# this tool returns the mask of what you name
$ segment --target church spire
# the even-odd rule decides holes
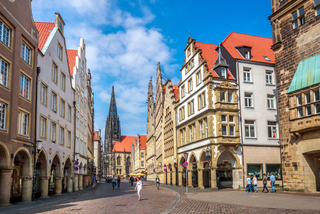
[[[117,118],[117,110],[115,97],[114,90],[114,86],[112,86],[112,93],[110,103],[109,112],[109,116],[116,116]]]

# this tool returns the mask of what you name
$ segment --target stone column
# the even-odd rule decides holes
[[[171,180],[172,171],[170,171],[167,175],[167,184],[170,185],[171,185],[171,182],[170,184]]]
[[[67,192],[73,192],[73,178],[70,174],[70,176],[67,176]]]
[[[87,177],[87,175],[83,175],[83,188],[84,190],[87,186],[88,175]]]
[[[171,177],[172,175],[172,184],[173,186],[177,186],[176,175],[176,170],[177,169],[173,168],[172,173]]]
[[[203,180],[203,169],[198,169],[198,188],[200,189],[204,189]]]
[[[55,177],[55,194],[60,195],[61,195],[62,189],[62,178],[60,177]]]
[[[188,174],[187,172],[188,176],[188,178],[187,183],[188,181],[188,186],[189,188],[193,188],[192,183],[192,170],[188,170]]]
[[[51,178],[46,176],[42,176],[40,177],[41,181],[40,187],[41,189],[41,197],[44,198],[48,198],[48,194],[49,182],[49,178]]]
[[[75,192],[79,190],[78,182],[79,184],[78,179],[79,181],[79,174],[75,174],[74,177],[75,181],[74,182],[74,190]]]
[[[10,169],[2,169],[0,173],[1,173],[0,178],[0,207],[6,206],[10,206],[10,194],[12,182],[11,174],[12,176],[12,170]]]
[[[211,189],[216,190],[218,190],[216,179],[216,169],[211,169]]]
[[[178,186],[181,187],[183,186],[182,181],[182,173],[184,172],[178,172]]]
[[[79,185],[79,190],[83,190],[83,175],[81,174],[79,174],[79,183],[78,181]]]
[[[22,202],[31,202],[32,200],[32,179],[33,181],[32,177],[24,177],[22,183]]]

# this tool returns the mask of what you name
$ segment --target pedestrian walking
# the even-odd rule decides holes
[[[275,189],[274,184],[276,179],[274,175],[272,174],[274,173],[269,174],[271,175],[270,178],[270,182],[272,190],[272,194],[274,192],[276,192],[276,187]]]
[[[95,176],[93,178],[93,184],[92,189],[96,189],[96,186],[97,180]]]
[[[118,190],[120,187],[121,177],[119,176],[118,175],[117,182]]]
[[[258,192],[257,187],[257,179],[255,174],[253,177],[252,184],[253,182],[254,191],[257,192]]]
[[[141,201],[141,194],[142,186],[143,186],[142,182],[138,176],[137,180],[135,190],[137,190],[137,192],[139,199],[137,200]]]
[[[114,175],[112,178],[112,184],[113,190],[116,184],[116,177]]]
[[[219,188],[220,179],[219,174],[216,176],[216,180],[217,188]]]
[[[156,182],[156,184],[159,191],[160,183],[160,179],[157,175]]]
[[[247,175],[247,179],[246,184],[247,189],[246,193],[249,193],[247,192],[251,193],[251,177],[250,179],[249,175]]]
[[[263,186],[264,184],[262,192],[264,192],[265,188],[267,191],[268,194],[269,192],[269,190],[267,188],[267,179],[268,179],[265,173],[263,175]]]
[[[134,179],[132,175],[130,178],[131,186],[133,186],[133,183]]]

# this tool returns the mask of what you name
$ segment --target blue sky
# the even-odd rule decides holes
[[[268,17],[271,13],[271,5],[270,0],[257,1],[249,0],[238,1],[234,0],[223,1],[209,0],[188,1],[174,0],[148,0],[144,1],[110,0],[32,0],[32,6],[34,21],[41,21],[54,22],[55,12],[59,12],[66,23],[65,30],[66,43],[68,49],[78,48],[80,37],[83,37],[86,43],[88,67],[92,72],[95,103],[95,130],[100,129],[104,132],[105,122],[109,108],[112,85],[114,85],[118,112],[120,116],[122,131],[122,135],[129,135],[146,134],[147,100],[147,86],[151,75],[155,83],[156,66],[159,61],[167,77],[171,78],[176,85],[179,81],[181,64],[183,64],[184,50],[188,37],[189,29],[193,38],[200,42],[219,44],[231,31],[236,32],[272,38],[271,26]]]

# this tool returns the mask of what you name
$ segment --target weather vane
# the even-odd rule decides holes
[[[189,27],[189,38],[191,33],[190,29]]]

